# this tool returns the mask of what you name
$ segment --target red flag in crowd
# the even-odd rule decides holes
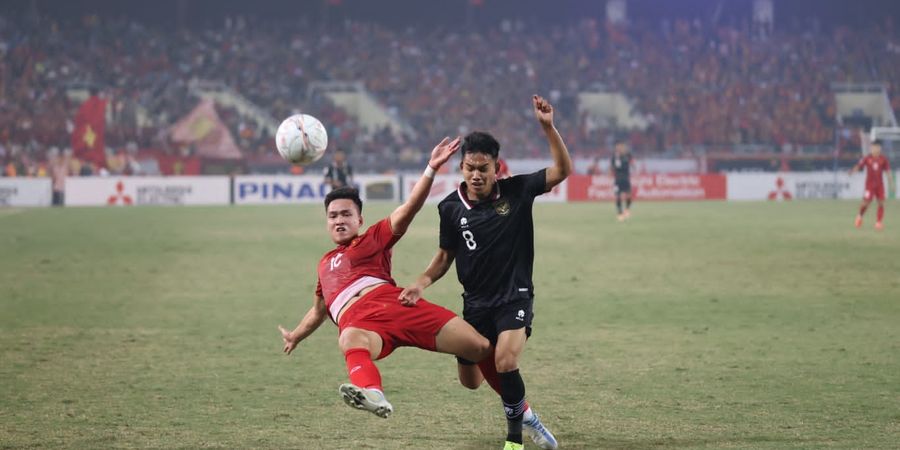
[[[215,109],[214,102],[210,99],[203,99],[193,110],[170,128],[170,137],[173,142],[180,144],[191,144],[195,146],[197,156],[218,159],[239,159],[243,156],[226,125],[221,120]]]
[[[106,156],[104,139],[105,131],[105,110],[107,101],[95,95],[91,95],[80,107],[76,115],[74,128],[71,138],[71,147],[76,157],[85,160],[92,161],[100,167],[105,167]]]

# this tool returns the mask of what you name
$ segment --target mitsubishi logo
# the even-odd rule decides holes
[[[132,205],[133,202],[131,196],[124,194],[124,183],[120,180],[116,185],[116,194],[110,196],[107,201],[107,205],[115,205],[121,200],[123,205]]]
[[[784,187],[785,183],[782,177],[778,176],[776,179],[776,188],[774,191],[770,191],[768,195],[768,200],[776,200],[780,199],[785,200],[792,200],[792,194]]]

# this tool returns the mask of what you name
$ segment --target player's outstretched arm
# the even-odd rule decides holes
[[[425,289],[443,276],[449,269],[455,258],[455,252],[451,250],[447,250],[439,248],[438,251],[425,271],[417,279],[417,280],[404,289],[399,296],[400,303],[407,306],[413,306],[421,297],[422,293]]]
[[[310,335],[323,323],[327,316],[324,298],[318,295],[314,300],[314,304],[304,316],[294,330],[288,331],[279,324],[278,328],[281,333],[284,345],[283,350],[284,353],[290,354],[302,340]]]
[[[855,173],[856,172],[860,171],[865,164],[865,156],[864,156],[847,172],[851,175]]]
[[[460,147],[460,137],[450,140],[446,137],[434,147],[427,168],[413,188],[408,199],[390,214],[390,221],[392,232],[396,235],[404,234],[414,217],[423,206],[432,186],[434,174]]]
[[[534,94],[533,99],[534,113],[540,124],[546,136],[550,146],[551,154],[553,161],[553,165],[546,170],[546,188],[548,191],[566,179],[573,170],[573,164],[564,141],[553,123],[553,107],[549,102],[540,96]]]

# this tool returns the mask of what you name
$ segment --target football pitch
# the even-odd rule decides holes
[[[333,247],[326,233],[321,205],[276,207],[0,209],[0,448],[87,448],[500,449],[507,429],[498,397],[486,386],[472,392],[458,385],[453,357],[404,348],[378,363],[395,414],[386,420],[346,407],[336,390],[347,377],[334,326],[328,321],[290,356],[282,355],[278,323],[292,328],[311,304],[318,258]],[[898,448],[900,444],[900,202],[888,202],[884,232],[873,231],[874,205],[862,230],[852,227],[857,202],[810,201],[790,203],[636,203],[631,221],[617,224],[611,204],[536,204],[535,323],[521,366],[531,403],[560,441],[560,449],[733,448],[786,449],[839,448]],[[394,277],[403,286],[428,265],[437,244],[437,211],[427,204],[393,252]],[[432,301],[461,312],[460,288],[452,270],[425,294]],[[394,205],[372,203],[362,211],[368,225],[387,215]]]

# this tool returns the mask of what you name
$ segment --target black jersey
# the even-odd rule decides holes
[[[613,155],[610,162],[610,167],[613,172],[616,181],[622,181],[629,180],[630,176],[630,169],[632,162],[632,157],[630,153],[627,153],[621,156],[616,154]]]
[[[455,261],[458,278],[464,289],[463,297],[466,307],[484,308],[499,306],[518,299],[533,298],[532,274],[534,255],[534,232],[532,209],[535,197],[546,192],[546,168],[534,173],[497,180],[492,195],[486,200],[475,203],[467,200],[465,183],[461,183],[458,189],[441,201],[438,207],[440,216],[440,248],[455,252]]]
[[[349,186],[349,180],[353,175],[352,167],[346,163],[340,166],[334,163],[327,165],[324,171],[324,177],[331,182],[334,187],[342,187]]]

